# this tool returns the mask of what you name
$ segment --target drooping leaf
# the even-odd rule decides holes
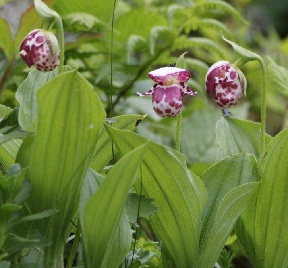
[[[288,130],[284,130],[274,138],[266,148],[264,153],[258,163],[260,172],[262,179],[257,195],[249,205],[241,217],[237,225],[236,231],[239,238],[254,267],[258,268],[279,267],[288,267],[288,232],[287,228],[288,220],[288,195],[288,164],[287,160],[288,150]]]
[[[65,31],[77,31],[75,32],[84,31],[89,31],[87,32],[96,31],[101,27],[103,27],[103,23],[98,19],[94,16],[90,14],[82,12],[79,12],[75,13],[70,13],[62,17],[63,23],[63,25],[65,29]]]
[[[257,157],[259,156],[260,146],[260,123],[258,123],[246,120],[240,120],[235,118],[231,118],[221,117],[218,121],[216,127],[216,142],[219,146],[219,152],[217,158],[219,160],[224,158],[238,153],[245,152],[253,154]],[[266,144],[271,140],[271,136],[266,133]]]
[[[153,55],[158,51],[171,46],[175,37],[174,33],[171,30],[171,29],[165,26],[156,26],[151,29],[149,37],[149,43],[150,53]]]
[[[142,194],[150,198],[155,199],[155,203],[159,208],[156,214],[150,218],[165,247],[178,267],[191,267],[198,257],[198,246],[200,234],[200,214],[206,199],[206,191],[202,182],[194,175],[189,172],[187,168],[182,154],[178,153],[171,149],[150,142],[141,167],[142,185]],[[126,154],[133,149],[147,142],[145,138],[128,131],[117,130],[107,126],[108,131],[119,150],[122,154]],[[138,192],[140,186],[137,186]]]
[[[259,55],[240,46],[234,42],[230,40],[229,40],[222,35],[223,40],[230,44],[232,46],[234,50],[243,60],[248,61],[258,60],[259,59]]]
[[[62,252],[65,241],[69,233],[69,228],[78,208],[78,198],[83,180],[93,155],[98,138],[99,131],[105,119],[105,113],[99,98],[93,90],[93,88],[77,71],[70,71],[61,74],[55,77],[41,87],[38,91],[38,120],[35,135],[27,137],[23,143],[17,157],[17,162],[23,167],[30,166],[26,176],[31,180],[33,186],[28,205],[32,213],[37,213],[49,209],[57,209],[59,212],[48,219],[39,223],[39,231],[52,241],[51,247],[45,248],[45,253],[44,257],[46,262],[57,261]]]
[[[208,200],[202,215],[202,226],[200,242],[200,257],[195,267],[213,267],[237,219],[257,190],[259,185],[256,181],[259,180],[259,175],[256,163],[255,157],[244,153],[227,158],[213,166],[204,173],[202,177],[208,192]]]
[[[148,45],[147,41],[143,36],[137,35],[130,35],[127,41],[127,51],[126,58],[127,64],[132,65],[137,65],[145,60],[147,60],[144,53],[148,51]],[[141,58],[141,55],[144,55],[144,57],[142,56]]]
[[[137,178],[138,169],[147,148],[147,144],[136,149],[119,160],[108,174],[100,187],[88,202],[84,210],[83,221],[84,248],[85,250],[85,263],[87,268],[98,267],[118,267],[124,259],[129,250],[131,239],[131,234],[126,213],[124,210],[128,192]],[[126,227],[122,229],[122,233],[117,232],[119,224]]]

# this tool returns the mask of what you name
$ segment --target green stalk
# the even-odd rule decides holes
[[[81,231],[80,221],[78,220],[77,228],[76,231],[75,236],[72,247],[68,260],[68,262],[66,268],[72,268],[73,266],[73,262],[75,258],[77,251],[80,239]]]
[[[257,59],[259,62],[261,66],[262,76],[262,84],[261,101],[261,119],[260,138],[260,154],[262,154],[264,152],[265,148],[265,140],[266,120],[266,106],[267,84],[268,78],[266,66],[264,60],[259,56]]]
[[[182,120],[182,111],[180,111],[179,115],[177,117],[176,135],[176,148],[175,146],[176,151],[180,152],[181,146],[181,136]]]
[[[61,17],[59,15],[56,17],[56,21],[58,32],[58,36],[60,52],[60,60],[58,70],[58,74],[62,73],[64,64],[64,48],[65,50],[64,43],[64,31]]]

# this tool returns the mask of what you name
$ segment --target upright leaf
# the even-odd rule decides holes
[[[0,26],[1,30],[0,41],[0,48],[5,52],[6,56],[9,61],[14,57],[14,41],[12,37],[9,24],[5,19],[1,18],[0,19]]]
[[[213,266],[221,252],[221,251],[225,244],[226,240],[232,229],[237,219],[246,206],[260,184],[252,181],[259,180],[258,170],[254,156],[245,154],[240,154],[238,155],[227,158],[211,167],[208,171],[204,173],[202,178],[206,186],[208,193],[208,201],[202,215],[202,226],[200,242],[200,257],[195,267],[201,267],[205,268]]]
[[[17,158],[18,163],[23,167],[30,166],[27,175],[33,186],[30,199],[28,203],[30,210],[34,213],[53,208],[60,212],[40,224],[39,227],[41,233],[51,240],[52,244],[46,250],[45,258],[46,260],[46,265],[53,265],[49,262],[57,262],[61,254],[71,226],[71,221],[73,220],[78,209],[78,199],[83,179],[92,158],[98,136],[99,131],[105,119],[105,113],[100,100],[93,90],[93,88],[77,71],[70,71],[59,75],[55,77],[40,88],[38,92],[38,110],[39,116],[35,135],[25,139],[22,145]]]
[[[85,263],[87,268],[92,268],[96,267],[103,268],[109,267],[116,268],[121,264],[129,250],[131,239],[131,233],[126,212],[124,210],[128,192],[132,186],[137,177],[138,170],[147,146],[145,145],[134,150],[119,160],[115,166],[111,170],[97,192],[94,195],[88,202],[84,210],[83,221],[83,234],[85,254]],[[117,231],[120,224],[122,226],[121,233]]]
[[[259,161],[259,167],[262,179],[257,195],[247,208],[237,226],[237,234],[246,251],[249,256],[252,263],[256,268],[284,267],[288,267],[288,232],[287,228],[288,222],[288,164],[287,160],[288,150],[288,130],[284,130],[274,138],[267,147],[265,152]]]
[[[141,173],[143,186],[142,193],[146,196],[155,199],[155,203],[160,210],[150,218],[166,249],[178,268],[191,267],[198,257],[198,246],[200,234],[200,214],[206,199],[206,191],[202,182],[196,176],[191,174],[187,169],[183,156],[171,149],[150,142],[141,167]],[[125,154],[140,145],[147,142],[145,138],[128,131],[117,130],[107,126],[107,130],[121,153]]]

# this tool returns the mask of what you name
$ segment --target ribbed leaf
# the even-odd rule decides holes
[[[83,232],[85,255],[85,263],[87,268],[92,268],[96,267],[103,268],[109,267],[116,268],[121,264],[129,250],[131,239],[131,233],[127,215],[124,209],[128,192],[133,185],[137,177],[138,170],[146,150],[147,146],[143,145],[120,159],[111,170],[101,185],[99,189],[88,202],[84,210],[83,221]],[[121,232],[119,232],[119,226],[121,226]]]
[[[288,267],[288,231],[287,227],[288,223],[288,163],[287,159],[288,151],[288,129],[275,136],[267,147],[265,152],[259,162],[259,167],[262,177],[262,181],[257,195],[250,204],[241,218],[237,227],[237,235],[244,247],[243,247],[249,256],[254,267],[258,268],[283,267]]]
[[[200,257],[196,266],[194,267],[213,267],[221,251],[225,244],[226,240],[232,229],[237,219],[246,206],[253,195],[258,188],[258,183],[252,181],[259,181],[259,175],[256,163],[255,156],[244,154],[240,154],[235,156],[227,158],[211,167],[208,171],[203,174],[202,178],[206,186],[208,193],[208,201],[202,215],[202,226],[200,244]]]
[[[41,212],[48,209],[56,209],[60,212],[45,221],[41,221],[39,226],[40,232],[53,241],[51,247],[47,248],[45,256],[47,265],[51,265],[47,261],[56,262],[63,249],[64,243],[69,233],[71,222],[75,217],[75,213],[78,209],[78,198],[80,193],[81,185],[93,155],[98,136],[98,133],[105,119],[105,113],[100,100],[93,90],[93,88],[77,71],[70,71],[57,76],[52,79],[39,89],[38,94],[38,111],[39,115],[37,125],[37,131],[35,135],[25,139],[22,145],[17,158],[18,163],[23,167],[29,166],[27,176],[33,185],[30,199],[28,203],[30,209],[32,213]]]
[[[217,157],[219,160],[224,158],[238,153],[245,152],[253,154],[257,157],[259,156],[260,144],[260,124],[255,122],[244,120],[240,120],[235,118],[231,118],[221,117],[218,121],[216,127],[216,142],[219,146],[219,152]],[[266,133],[266,144],[271,140],[271,136]]]
[[[150,142],[141,167],[143,187],[142,192],[145,196],[155,199],[155,203],[159,207],[159,211],[151,218],[152,223],[170,255],[179,268],[191,267],[198,256],[198,247],[200,232],[200,214],[206,199],[206,191],[202,182],[196,176],[191,174],[187,169],[183,156],[171,149]],[[148,141],[144,138],[131,132],[118,130],[108,127],[106,128],[121,153],[125,154],[140,145]]]
[[[91,168],[98,172],[101,172],[103,168],[107,165],[112,158],[113,157],[112,152],[112,144],[111,139],[107,132],[105,128],[103,128],[96,146],[95,156],[91,164]],[[113,117],[113,121],[116,121],[110,124],[116,128],[134,131],[138,123],[145,119],[146,115],[134,115],[130,114],[132,115],[124,115]],[[117,152],[117,147],[115,146],[114,145],[113,150],[114,154],[118,153]]]

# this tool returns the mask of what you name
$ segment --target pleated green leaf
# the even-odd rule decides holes
[[[95,156],[91,164],[91,168],[96,171],[99,172],[107,165],[112,158],[113,157],[112,150],[112,144],[111,139],[107,132],[105,128],[103,128],[100,135],[99,140],[96,147]],[[112,125],[112,126],[116,128],[122,129],[129,130],[133,131],[140,122],[145,119],[146,115],[137,115],[132,114],[128,115],[124,115],[113,117],[113,121],[116,121],[110,124]],[[115,155],[117,153],[117,149],[114,145],[113,150]]]
[[[62,252],[64,244],[70,230],[71,224],[78,209],[78,200],[82,183],[88,167],[92,159],[98,137],[99,132],[105,119],[105,113],[99,98],[93,90],[93,88],[77,71],[70,71],[59,75],[55,77],[41,87],[38,91],[38,119],[35,135],[29,137],[25,139],[18,154],[17,161],[22,167],[29,167],[27,175],[33,186],[30,199],[28,205],[32,213],[35,213],[50,209],[57,209],[58,213],[54,215],[47,220],[43,221],[39,225],[40,232],[52,241],[51,247],[45,249],[46,266],[53,265],[49,262],[58,262],[54,258],[59,258]]]
[[[218,121],[216,127],[216,142],[219,146],[219,152],[217,156],[219,160],[224,158],[238,153],[245,152],[253,154],[257,157],[259,157],[260,143],[260,123],[258,123],[246,120],[240,120],[235,118],[231,118],[221,117]],[[270,142],[271,138],[272,137],[266,134],[266,145]]]
[[[177,267],[185,268],[192,267],[199,255],[200,219],[201,211],[206,200],[206,190],[201,180],[197,177],[188,171],[183,155],[169,148],[150,142],[141,167],[141,172],[143,187],[142,194],[150,198],[155,199],[155,203],[159,209],[155,215],[151,216],[151,220],[166,249],[168,252],[167,256],[171,256]],[[145,138],[128,131],[117,130],[107,126],[107,130],[121,153],[125,154],[142,144],[148,142]],[[139,184],[136,188],[139,190]]]
[[[195,267],[200,268],[206,268],[213,267],[237,219],[255,193],[259,186],[259,182],[252,182],[259,180],[259,175],[256,163],[255,157],[244,153],[230,157],[216,164],[203,174],[202,178],[206,186],[208,193],[208,201],[202,215],[202,226],[200,242],[200,257]]]
[[[249,256],[254,268],[288,267],[288,231],[287,227],[288,223],[288,163],[287,159],[288,151],[288,130],[285,130],[276,136],[267,147],[265,152],[259,162],[259,167],[262,177],[262,181],[257,195],[247,208],[238,223],[237,228],[237,235],[244,247],[243,247]]]
[[[100,187],[88,202],[84,209],[83,222],[83,233],[85,256],[85,263],[87,268],[102,267],[117,268],[125,258],[129,250],[131,242],[131,231],[127,215],[124,209],[126,202],[128,193],[136,180],[140,164],[148,146],[144,145],[129,153],[118,161],[108,174],[106,178],[103,182]]]

